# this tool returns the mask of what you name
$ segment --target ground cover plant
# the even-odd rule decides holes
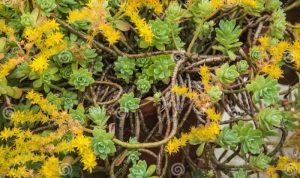
[[[300,1],[296,0],[285,1],[275,0],[191,0],[187,1],[157,0],[1,0],[0,5],[0,156],[0,177],[34,177],[49,178],[64,177],[159,178],[180,176],[197,178],[208,177],[228,177],[239,178],[267,176],[272,177],[300,177],[300,130],[299,126],[300,106],[300,86],[299,82],[300,60],[300,24],[288,22],[285,13],[300,6]]]

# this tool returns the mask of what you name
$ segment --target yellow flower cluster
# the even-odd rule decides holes
[[[283,73],[283,72],[280,66],[283,59],[286,62],[290,63],[294,62],[294,66],[298,69],[300,68],[300,41],[294,41],[292,44],[286,41],[281,41],[275,45],[271,47],[270,46],[270,39],[267,37],[260,37],[259,39],[261,52],[264,56],[263,57],[260,61],[260,67],[261,71],[276,79],[282,77]],[[263,58],[268,59],[267,54],[268,56],[268,52],[269,52],[271,56],[271,60],[266,61],[262,61],[265,59]]]
[[[268,47],[269,49],[270,43],[270,38],[266,36],[261,36],[261,38],[260,36],[258,40],[260,43],[260,47],[261,51],[263,51],[267,49]]]
[[[4,32],[8,37],[10,41],[15,41],[16,39],[15,34],[14,36],[15,30],[13,28],[6,25],[4,20],[1,19],[0,22],[0,31]]]
[[[298,162],[294,160],[290,159],[286,156],[281,156],[283,157],[279,157],[279,159],[277,163],[276,169],[279,170],[280,170],[288,174],[300,174],[300,162]]]
[[[203,111],[205,111],[206,107],[207,109],[211,103],[210,97],[205,93],[200,93],[200,94],[194,91],[189,91],[187,87],[183,86],[182,87],[178,86],[174,86],[171,90],[173,92],[179,95],[184,95],[188,98],[194,102],[197,108]]]
[[[205,126],[193,127],[189,133],[186,133],[182,134],[180,138],[176,138],[176,137],[170,140],[167,144],[165,148],[165,151],[169,154],[171,154],[178,153],[179,149],[185,146],[186,146],[187,143],[192,140],[199,142],[206,142],[215,140],[218,135],[219,135],[220,129],[219,125],[213,121]]]
[[[267,63],[261,66],[263,67],[261,68],[262,72],[266,73],[267,74],[271,77],[275,79],[279,79],[281,76],[282,78],[283,72],[279,65],[269,64]]]
[[[201,68],[200,66],[199,74],[200,74],[202,78],[202,82],[204,86],[205,91],[208,92],[211,87],[209,83],[210,81],[210,72],[208,67],[206,66],[202,66]]]
[[[215,122],[210,122],[212,123],[209,123],[205,126],[201,126],[192,128],[190,133],[192,138],[202,142],[212,141],[216,139],[216,138],[219,134],[220,133],[220,129],[219,125]]]
[[[262,55],[260,61],[257,63],[260,63],[259,67],[261,71],[265,73],[271,77],[275,79],[279,79],[283,74],[283,72],[280,66],[281,66],[281,61],[288,56],[284,56],[288,50],[291,50],[291,45],[286,41],[281,41],[275,45],[271,46],[270,44],[270,40],[267,36],[263,36],[258,39],[260,43],[260,52]],[[269,53],[272,56],[268,57]],[[263,61],[266,60],[267,58],[267,61]],[[271,60],[268,59],[271,58]]]
[[[242,5],[252,7],[256,7],[257,5],[257,0],[223,0],[224,4],[233,5]]]
[[[280,41],[278,44],[272,47],[271,47],[270,51],[272,56],[272,62],[275,64],[277,64],[282,61],[284,52],[289,49],[289,43],[286,41]]]
[[[83,8],[79,10],[74,10],[69,12],[68,21],[70,23],[75,23],[77,21],[83,21],[85,20],[92,21],[96,18],[96,14],[93,12],[95,11],[93,11],[88,8]]]
[[[62,152],[72,152],[76,148],[78,149],[82,158],[82,162],[85,166],[85,169],[90,171],[96,164],[96,157],[90,147],[91,143],[90,139],[82,136],[82,128],[77,121],[70,119],[70,116],[65,112],[59,112],[55,106],[50,103],[40,94],[30,90],[25,97],[30,100],[32,104],[37,104],[41,109],[37,114],[32,111],[17,111],[11,114],[11,122],[14,123],[13,128],[5,127],[0,133],[1,144],[0,145],[0,170],[1,174],[12,177],[39,177],[54,178],[59,177],[59,159],[55,155]],[[48,117],[49,114],[58,126],[58,128],[54,130],[49,130],[46,135],[44,135],[28,130],[22,130],[24,124],[34,125],[37,122],[45,123],[51,121]],[[29,161],[33,163],[39,162],[43,164],[37,172],[27,168],[26,165]],[[70,142],[62,139],[66,133],[71,133],[75,139]],[[10,145],[9,147],[5,145]]]
[[[47,116],[43,113],[41,111],[35,114],[33,111],[29,110],[27,111],[18,111],[14,112],[11,114],[10,119],[14,124],[15,126],[27,124],[25,123],[32,123],[39,122],[39,121],[44,124],[45,123],[49,121],[49,117]]]
[[[58,158],[54,157],[49,157],[44,163],[40,170],[39,169],[39,173],[41,176],[45,176],[47,178],[55,178],[60,177],[60,171],[59,173],[60,167]]]
[[[81,162],[82,162],[84,166],[84,170],[89,170],[87,171],[92,172],[92,170],[97,164],[96,160],[96,156],[91,148],[91,141],[89,138],[82,135],[79,135],[72,141],[72,145],[77,148],[78,152],[79,150],[79,155],[82,157]]]
[[[30,100],[32,104],[36,104],[40,107],[42,111],[51,115],[52,115],[53,118],[57,118],[58,116],[58,111],[56,106],[52,104],[46,99],[43,96],[43,95],[32,90],[31,90],[26,94],[26,98]]]
[[[7,76],[8,74],[9,76],[9,72],[15,68],[15,67],[23,60],[19,59],[12,58],[7,61],[7,62],[2,65],[0,65],[0,80]]]
[[[41,73],[48,68],[48,58],[49,58],[54,55],[66,48],[67,45],[63,40],[64,35],[59,31],[59,24],[54,20],[47,20],[39,26],[35,28],[29,28],[25,29],[24,34],[24,35],[28,41],[33,43],[42,51],[38,54],[37,54],[33,60],[30,65],[29,65],[34,72]],[[45,39],[42,39],[45,33],[46,36]]]
[[[210,120],[211,120],[215,122],[219,122],[217,121],[221,120],[222,117],[221,114],[216,112],[214,108],[209,108],[206,110],[207,116]]]
[[[271,166],[270,166],[266,169],[266,173],[269,177],[270,178],[277,178],[276,170],[275,167]]]
[[[24,31],[24,35],[26,39],[30,42],[34,42],[38,47],[42,46],[40,45],[42,41],[42,37],[44,33],[47,34],[56,30],[59,30],[59,24],[54,20],[48,20],[44,22],[37,27],[35,28],[26,28]]]
[[[178,153],[180,148],[186,146],[186,145],[190,139],[190,135],[186,133],[183,133],[180,138],[175,138],[177,137],[172,138],[167,144],[165,148],[165,151],[169,154],[174,154]]]
[[[14,128],[12,129],[5,127],[4,128],[0,133],[0,138],[3,140],[7,140],[12,137],[16,134],[17,134],[21,131],[17,128]]]
[[[145,41],[146,43],[151,44],[153,41],[154,34],[153,33],[150,26],[146,23],[145,19],[143,19],[139,16],[138,9],[139,8],[143,6],[149,6],[153,8],[155,12],[160,13],[162,12],[162,5],[156,0],[148,0],[144,1],[136,0],[131,0],[133,1],[128,1],[127,3],[122,5],[121,8],[125,13],[126,15],[130,17],[131,20],[135,25],[139,33],[140,37],[142,37]]]
[[[107,24],[103,24],[99,26],[99,29],[102,33],[109,43],[111,45],[115,44],[120,38],[121,37],[121,33],[113,28],[111,25],[112,24],[105,23]]]
[[[188,93],[188,88],[186,86],[178,87],[180,86],[175,86],[170,90],[173,92],[179,95],[182,95]]]
[[[74,10],[70,12],[69,11],[68,22],[70,23],[74,23],[77,21],[87,21],[91,23],[91,27],[93,32],[94,30],[92,37],[93,37],[98,33],[94,33],[100,30],[103,35],[109,43],[111,45],[115,44],[121,37],[121,33],[115,29],[114,29],[112,25],[106,21],[106,18],[107,14],[105,8],[104,10],[105,4],[106,2],[102,0],[92,0],[94,1],[89,1],[86,5],[86,6],[79,10]]]
[[[296,63],[294,64],[297,69],[300,69],[300,41],[295,41],[292,45],[291,44],[289,49],[291,54],[292,60],[290,60]]]

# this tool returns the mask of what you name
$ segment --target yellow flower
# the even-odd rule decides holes
[[[198,98],[198,93],[193,91],[190,91],[186,93],[186,96],[190,99],[192,100]]]
[[[280,66],[272,64],[266,64],[262,66],[262,71],[270,76],[275,79],[280,79],[278,78],[282,77],[283,73],[282,68],[281,70]]]
[[[255,0],[242,0],[242,4],[250,7],[256,7],[257,5],[257,1]]]
[[[150,7],[153,8],[155,13],[159,14],[163,12],[163,6],[160,2],[159,0],[144,0],[143,2],[145,5]]]
[[[192,138],[192,139],[196,139],[196,140],[205,142],[207,141],[211,141],[215,140],[218,135],[219,135],[220,129],[219,125],[213,121],[205,126],[200,126],[196,128],[192,128],[190,133]]]
[[[277,178],[276,170],[275,167],[271,166],[269,166],[266,170],[267,175],[269,175],[269,178]]]
[[[26,98],[30,100],[31,100],[32,105],[33,104],[38,104],[42,111],[43,111],[49,114],[56,114],[58,111],[56,106],[50,103],[47,99],[43,98],[42,94],[35,92],[32,90],[31,90],[26,94]]]
[[[221,9],[223,7],[224,3],[224,1],[222,0],[212,0],[211,3],[213,7],[217,9]]]
[[[37,57],[33,59],[32,63],[29,65],[30,67],[34,72],[41,73],[48,68],[48,59],[43,55],[38,55]]]
[[[17,134],[18,129],[14,128],[16,129],[12,129],[5,127],[4,128],[0,133],[0,138],[3,140],[7,140],[15,135],[16,132]]]
[[[91,174],[93,167],[94,169],[97,164],[96,159],[95,153],[94,155],[93,151],[89,148],[85,150],[86,151],[82,153],[81,156],[82,157],[81,162],[83,163],[84,167],[83,169],[89,171]]]
[[[289,49],[291,54],[292,59],[291,60],[290,58],[291,62],[295,62],[295,64],[294,64],[297,69],[300,69],[300,41],[295,41],[290,47]]]
[[[289,162],[289,158],[286,156],[280,156],[277,163],[276,169],[281,170],[283,170],[288,162]]]
[[[261,36],[258,40],[260,43],[260,49],[262,50],[266,50],[270,45],[270,41],[269,37],[265,36]]]
[[[58,44],[62,42],[63,40],[64,35],[60,32],[54,32],[49,35],[47,37],[45,41],[46,47],[51,47]]]
[[[210,120],[211,120],[215,122],[218,122],[222,117],[220,113],[216,113],[214,108],[209,108],[206,110],[207,116]]]
[[[60,177],[60,171],[59,173],[60,168],[59,166],[59,162],[58,158],[54,157],[49,157],[44,163],[43,165],[39,171],[39,172],[41,176],[45,176],[45,178],[55,178]]]
[[[121,33],[120,32],[115,30],[110,24],[103,24],[99,26],[99,30],[101,30],[102,34],[103,34],[109,43],[111,45],[115,44],[120,38],[121,37]]]
[[[91,145],[91,140],[87,137],[82,136],[84,135],[80,135],[76,137],[72,142],[72,143],[74,146],[75,147],[80,151],[78,152],[84,152],[85,149]]]
[[[276,45],[270,49],[271,55],[272,55],[272,59],[273,63],[277,64],[278,63],[283,59],[283,55],[285,51],[289,48],[289,43],[285,41],[282,41],[280,42]]]
[[[6,25],[4,20],[0,20],[0,31],[4,32],[8,37],[10,41],[15,41],[16,39],[15,35],[14,37],[15,30],[13,28]]]
[[[22,60],[18,60],[14,58],[10,59],[5,63],[6,64],[0,65],[0,80],[10,74],[8,73],[17,66]]]
[[[177,93],[175,94],[182,95],[188,93],[188,88],[186,86],[178,87],[180,86],[175,86],[172,88],[172,92]]]
[[[150,26],[145,22],[145,20],[140,17],[137,11],[137,4],[134,4],[133,2],[128,4],[127,4],[124,6],[125,14],[130,17],[131,20],[135,25],[139,33],[139,36],[143,38],[144,39],[146,43],[151,44],[153,41],[154,34],[153,33]]]
[[[209,91],[209,90],[211,87],[209,83],[210,79],[210,72],[208,67],[206,66],[202,66],[201,68],[200,66],[199,74],[200,74],[202,78],[202,82],[204,86],[205,91]]]
[[[91,141],[89,138],[82,135],[78,135],[72,142],[72,145],[78,149],[79,153],[79,154],[82,158],[81,161],[84,165],[84,170],[89,170],[87,171],[92,172],[92,170],[97,164],[96,160],[96,156],[95,155],[91,149]]]
[[[186,145],[190,138],[190,135],[186,133],[183,133],[180,138],[177,138],[175,137],[170,140],[169,141],[165,147],[165,150],[169,155],[178,153],[180,148],[186,146]]]

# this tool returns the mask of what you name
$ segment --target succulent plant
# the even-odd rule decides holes
[[[77,3],[75,0],[60,0],[58,1],[57,2],[57,10],[60,12],[65,14],[68,13],[71,9],[73,7],[78,4]]]
[[[272,37],[277,39],[279,40],[283,38],[284,37],[284,33],[286,29],[286,25],[285,27],[286,21],[286,16],[283,10],[281,9],[279,9],[275,11],[272,13],[271,19],[272,21],[270,28],[270,32]]]
[[[127,159],[129,160],[134,164],[136,164],[137,160],[138,161],[141,154],[137,149],[129,149],[127,153]],[[129,138],[129,142],[130,144],[134,144],[139,143],[137,140],[137,138],[133,137],[135,138]]]
[[[153,178],[155,177],[151,175],[154,174],[156,167],[155,165],[150,165],[148,169],[148,167],[146,161],[142,160],[139,160],[137,164],[135,164],[129,169],[129,173],[128,178]]]
[[[216,74],[217,78],[221,83],[225,84],[229,84],[235,81],[235,79],[239,76],[239,72],[236,70],[236,66],[234,65],[229,66],[229,64],[227,63],[225,64],[224,64],[219,68],[216,70]]]
[[[56,7],[55,0],[36,0],[36,2],[41,8],[45,13],[49,13],[50,12]]]
[[[116,151],[116,149],[113,140],[112,142],[113,135],[112,133],[108,133],[101,129],[94,129],[92,133],[93,135],[92,142],[92,146],[94,150],[94,153],[98,156],[103,160],[104,160],[108,157],[106,156],[113,155]]]
[[[238,133],[234,130],[233,130],[228,127],[224,127],[218,136],[218,141],[222,147],[226,148],[227,150],[230,147],[235,147],[240,141],[238,135]]]
[[[277,80],[273,79],[270,77],[268,77],[266,78],[260,75],[259,75],[253,80],[251,80],[251,83],[246,86],[246,89],[249,91],[253,92],[253,96],[252,97],[254,102],[256,103],[260,101],[261,100],[263,100],[266,105],[275,104],[278,100],[278,93],[279,89]]]
[[[61,109],[62,104],[62,100],[58,95],[54,94],[51,92],[50,91],[47,95],[46,99],[52,104],[56,106],[58,108],[56,109]]]
[[[259,16],[261,12],[265,11],[264,10],[264,6],[265,0],[256,0],[255,3],[256,3],[254,7],[252,6],[251,6],[244,4],[242,5],[244,9],[245,12],[252,15],[257,16]]]
[[[70,75],[73,73],[71,65],[67,65],[66,67],[62,67],[59,72],[60,72],[60,76],[65,79],[69,79]]]
[[[151,66],[150,65],[146,72],[148,76],[150,76],[154,78],[155,80],[159,81],[164,80],[168,78],[172,75],[175,64],[172,58],[168,55],[159,55],[161,56],[157,56],[153,58],[152,57],[153,63]]]
[[[95,74],[99,72],[102,72],[104,64],[103,65],[102,58],[100,57],[96,59],[98,60],[94,63],[93,68],[93,73]]]
[[[242,31],[239,26],[236,26],[236,22],[231,20],[231,21],[225,20],[227,21],[221,20],[219,24],[219,28],[216,28],[216,39],[220,45],[216,46],[213,46],[213,48],[222,52],[230,57],[230,59],[235,60],[236,56],[234,53],[234,49],[235,50],[241,46],[242,44],[243,43],[239,42],[239,37]]]
[[[250,161],[251,165],[252,165],[260,169],[265,169],[269,166],[269,162],[270,163],[272,159],[269,157],[261,153],[262,154],[260,154],[256,157],[252,157],[252,159]]]
[[[255,46],[251,48],[249,54],[251,59],[254,60],[259,60],[261,56],[260,50],[258,46]]]
[[[266,10],[271,12],[275,11],[281,7],[282,3],[280,0],[269,0],[265,2],[265,6]]]
[[[64,91],[62,95],[63,107],[65,109],[69,109],[73,108],[73,106],[78,104],[77,95],[76,93],[69,91]]]
[[[169,33],[170,33],[169,29],[168,24],[163,21],[159,19],[155,19],[157,20],[150,20],[149,23],[150,27],[151,25],[151,29],[154,35],[153,41],[151,45],[151,46],[155,46],[158,50],[165,50],[165,45],[169,43],[170,43]],[[148,44],[143,40],[141,40],[140,43],[140,47],[143,48],[147,48],[148,46]]]
[[[250,123],[245,123],[240,121],[238,124],[233,126],[233,130],[237,133],[241,144],[241,151],[244,155],[245,154],[249,152],[253,154],[261,153],[260,152],[261,146],[263,143],[263,139],[262,141],[263,136],[261,131],[253,128],[253,125]]]
[[[136,83],[137,87],[138,90],[142,93],[146,93],[150,90],[151,86],[151,82],[150,84],[149,80],[145,79],[141,78],[143,79],[138,79]]]
[[[30,27],[34,25],[35,23],[34,19],[32,15],[28,13],[24,13],[21,17],[21,24],[25,27]]]
[[[133,93],[128,93],[130,94],[123,94],[119,101],[121,109],[122,109],[126,112],[134,112],[139,108],[140,100],[139,98],[135,98]]]
[[[191,11],[193,15],[197,18],[201,18],[201,19],[209,16],[214,13],[216,9],[212,6],[210,1],[208,0],[197,0],[190,6],[192,6]]]
[[[104,106],[101,109],[101,107],[97,105],[98,106],[96,106],[89,108],[89,115],[88,115],[91,120],[99,127],[101,128],[105,128],[107,122],[109,118],[109,117],[106,112],[106,110]]]
[[[115,73],[116,71],[117,78],[122,78],[127,83],[129,83],[130,79],[132,79],[135,69],[135,60],[127,57],[119,57],[117,61],[113,64],[115,65],[114,67]]]
[[[135,63],[137,67],[144,68],[146,68],[152,64],[152,61],[150,57],[143,57],[145,58],[141,58],[137,59]]]
[[[72,119],[77,120],[78,120],[81,125],[85,125],[86,123],[86,115],[83,113],[85,112],[84,108],[82,104],[79,104],[76,110],[72,109],[70,109],[70,112]]]
[[[73,60],[73,54],[68,50],[63,50],[53,57],[53,59],[57,64],[61,66],[63,64],[71,63]]]
[[[246,72],[248,70],[249,66],[246,60],[242,60],[236,63],[236,67],[237,71],[241,74]]]
[[[281,111],[270,108],[266,108],[261,110],[260,111],[258,115],[259,122],[261,127],[268,130],[272,129],[275,125],[275,127],[279,127],[281,124],[283,120],[283,115],[282,117]]]
[[[233,173],[233,178],[247,178],[247,173],[244,169],[240,168],[238,171]]]
[[[36,88],[40,88],[42,85],[44,90],[47,94],[50,90],[50,86],[52,81],[59,81],[60,79],[59,75],[57,75],[58,69],[58,68],[51,66],[40,75],[38,76],[39,78],[33,82],[33,87]]]
[[[210,88],[208,92],[208,96],[209,96],[212,102],[218,102],[220,98],[221,94],[222,96],[222,91],[220,90],[218,86],[214,86]]]
[[[178,2],[174,1],[171,1],[169,5],[167,9],[166,8],[165,16],[164,20],[169,23],[173,23],[177,22],[181,19],[183,12],[183,11],[181,7]]]
[[[92,73],[87,70],[88,69],[80,68],[79,70],[75,70],[70,76],[69,83],[70,84],[76,88],[78,90],[83,92],[87,86],[88,86],[94,82],[94,80],[92,76]]]

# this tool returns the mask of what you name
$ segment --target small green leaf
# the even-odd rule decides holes
[[[196,155],[199,157],[202,155],[205,147],[205,143],[201,143],[198,147],[196,151]]]

